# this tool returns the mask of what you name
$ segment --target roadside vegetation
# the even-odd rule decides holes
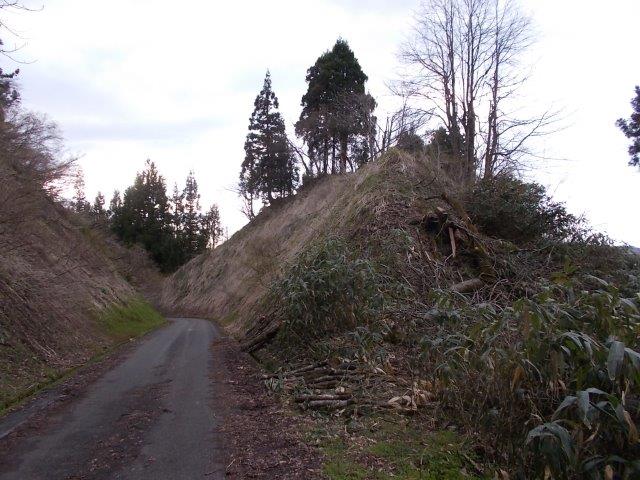
[[[263,347],[248,343],[265,366],[292,365],[278,370],[266,380],[271,390],[290,392],[298,406],[339,412],[348,426],[351,422],[372,421],[389,408],[411,413],[412,425],[435,420],[435,431],[452,425],[463,438],[471,439],[481,460],[464,463],[490,478],[504,470],[516,478],[602,478],[605,471],[617,472],[625,479],[640,475],[638,433],[640,359],[638,339],[640,332],[640,263],[638,257],[589,231],[583,221],[568,214],[563,205],[550,201],[540,186],[502,177],[496,183],[479,185],[465,200],[471,214],[467,216],[461,202],[444,202],[439,194],[417,224],[410,220],[400,229],[392,216],[373,219],[376,236],[358,231],[358,225],[349,225],[339,240],[333,235],[313,243],[297,257],[274,284],[265,304],[270,324],[282,325]],[[331,466],[333,478],[377,478],[356,462]],[[431,478],[428,472],[405,478]],[[402,186],[390,175],[393,188]],[[296,372],[309,363],[315,368]],[[510,219],[504,226],[495,218]]]
[[[471,449],[471,445],[452,430],[420,430],[420,426],[406,418],[399,417],[395,415],[381,415],[352,421],[343,428],[336,428],[335,424],[325,420],[318,420],[316,428],[308,434],[308,441],[320,447],[326,457],[324,473],[330,480],[383,480],[393,478],[403,480],[458,480],[492,478],[481,476],[476,469],[475,454]]]
[[[99,327],[105,330],[108,336],[119,342],[126,341],[130,339],[138,337],[164,324],[166,320],[147,302],[138,297],[124,302],[125,303],[111,305],[97,312],[96,316]]]
[[[163,325],[166,320],[147,302],[138,296],[128,300],[101,308],[88,315],[94,317],[97,329],[92,343],[87,344],[81,360],[74,364],[70,363],[58,366],[54,364],[44,364],[29,351],[28,347],[20,346],[13,350],[10,362],[20,369],[15,377],[4,371],[0,378],[0,413],[34,394],[71,375],[80,367],[98,360],[122,343],[141,336]],[[87,331],[95,327],[86,326]],[[73,355],[78,352],[67,352]]]

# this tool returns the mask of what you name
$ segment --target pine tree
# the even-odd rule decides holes
[[[98,192],[94,200],[93,207],[92,205],[91,212],[96,218],[99,222],[103,222],[107,220],[108,216],[106,211],[104,207],[105,203],[105,199],[104,195],[100,192]]]
[[[365,84],[368,78],[364,73],[358,61],[346,41],[339,38],[332,50],[321,55],[307,73],[308,90],[302,98],[302,112],[299,120],[296,124],[296,133],[303,138],[308,147],[313,169],[318,173],[329,173],[346,172],[348,162],[352,169],[367,160],[370,155],[368,147],[373,124],[372,113],[375,107],[375,100],[365,90]]]
[[[631,103],[633,111],[628,121],[624,119],[619,119],[616,124],[622,131],[626,137],[632,140],[632,142],[628,149],[629,154],[630,156],[629,165],[636,166],[640,166],[640,86],[635,86],[635,92],[636,96],[633,98]]]
[[[109,204],[108,215],[111,218],[118,214],[120,210],[122,205],[122,201],[120,191],[116,189],[113,194]]]
[[[116,207],[119,196],[112,199],[113,208],[112,230],[127,244],[139,243],[147,249],[163,271],[169,271],[176,266],[171,253],[174,249],[174,241],[171,229],[171,220],[164,176],[160,175],[154,163],[147,159],[144,170],[137,174],[133,185],[126,189],[120,207]]]
[[[195,178],[193,172],[189,172],[186,180],[185,187],[183,192],[184,204],[182,219],[183,235],[182,233],[183,247],[188,257],[190,258],[202,252],[206,247],[207,239],[203,234],[201,209],[200,204],[200,195],[198,192],[198,186]]]
[[[184,193],[179,190],[177,184],[174,184],[173,192],[170,203],[171,207],[171,218],[173,231],[175,235],[179,237],[182,233],[183,226],[184,204]]]
[[[184,189],[180,191],[176,185],[170,200],[167,195],[165,179],[158,171],[154,163],[148,160],[143,171],[138,173],[132,186],[127,188],[121,201],[119,191],[115,191],[110,204],[110,222],[112,231],[127,244],[140,244],[146,249],[163,272],[171,272],[207,248],[212,238],[214,242],[219,241],[221,227],[218,214],[203,215],[200,208],[200,196],[197,182],[192,171],[188,175]]]
[[[254,110],[250,119],[249,130],[245,144],[245,159],[242,164],[239,187],[244,199],[252,202],[254,197],[259,197],[266,203],[272,203],[274,199],[288,196],[292,194],[297,186],[298,172],[295,159],[288,142],[283,119],[278,110],[279,102],[273,90],[270,75],[267,71],[262,89],[256,98],[254,104]]]
[[[221,221],[219,210],[217,205],[213,203],[203,220],[203,234],[207,240],[207,247],[213,249],[221,242],[224,233]]]
[[[86,199],[85,190],[85,184],[83,171],[80,169],[77,170],[74,182],[74,207],[76,212],[81,213],[88,213],[90,210],[90,206]]]
[[[109,224],[111,229],[118,237],[122,238],[123,227],[122,226],[122,217],[121,213],[122,207],[122,201],[120,191],[116,189],[113,193],[112,197],[109,204],[109,208],[107,214],[109,220]]]

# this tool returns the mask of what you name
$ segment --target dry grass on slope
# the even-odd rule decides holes
[[[99,312],[107,310],[115,305],[127,305],[138,294],[124,277],[126,265],[147,265],[147,261],[135,253],[114,245],[102,234],[93,230],[52,200],[27,176],[22,174],[5,159],[0,159],[0,178],[3,188],[0,198],[0,335],[0,409],[41,385],[56,378],[69,369],[82,364],[97,353],[113,344],[115,339],[99,320]]]
[[[388,210],[399,186],[407,188],[425,178],[436,181],[432,167],[417,161],[411,156],[398,152],[393,152],[382,160],[364,167],[354,173],[320,178],[305,187],[294,197],[265,209],[250,223],[215,250],[197,257],[168,278],[164,285],[161,303],[164,309],[182,314],[196,315],[220,320],[232,334],[241,335],[254,320],[255,308],[279,274],[300,252],[314,240],[340,231],[366,229],[374,216],[392,214]],[[404,178],[408,186],[398,182],[396,177]],[[392,212],[404,215],[408,212]],[[429,170],[429,174],[419,170]]]
[[[351,183],[352,176],[320,178],[313,187],[305,189],[290,200],[263,210],[256,219],[234,235],[226,242],[212,251],[195,258],[172,275],[165,283],[162,299],[163,307],[177,312],[219,319],[228,325],[231,331],[238,333],[243,323],[234,321],[250,313],[251,309],[265,292],[277,273],[303,246],[317,235],[327,222],[334,205]]]
[[[640,346],[640,261],[597,235],[561,237],[541,233],[527,244],[514,243],[487,230],[479,231],[456,198],[464,198],[435,166],[394,150],[380,160],[349,175],[323,179],[280,206],[269,208],[219,249],[188,264],[165,282],[163,300],[224,321],[268,371],[264,383],[300,408],[331,412],[326,418],[329,425],[319,439],[331,461],[324,471],[332,478],[383,478],[380,468],[399,478],[467,478],[464,469],[483,478],[636,478],[640,474],[638,430],[640,423]],[[389,412],[407,413],[406,430],[390,445],[384,428],[381,442],[367,425],[378,427]],[[434,453],[410,437],[421,437],[424,429],[432,429],[436,446],[444,438],[443,466],[422,462]],[[492,202],[504,200],[494,196],[486,205],[489,215],[499,211]],[[576,219],[568,225],[574,229],[582,227]],[[346,447],[352,451],[345,456],[338,453]]]

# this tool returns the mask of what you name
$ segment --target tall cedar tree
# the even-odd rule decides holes
[[[629,164],[633,166],[640,166],[640,86],[635,86],[635,92],[636,96],[632,99],[631,103],[633,111],[628,121],[624,119],[617,120],[616,125],[620,128],[627,138],[631,139],[632,142],[628,149],[630,157]]]
[[[183,226],[184,204],[184,192],[179,190],[177,183],[174,183],[173,192],[171,199],[171,220],[173,232],[176,237],[182,236]]]
[[[204,236],[207,240],[207,247],[212,249],[216,247],[221,241],[224,233],[222,225],[218,206],[214,203],[205,215],[203,221],[202,227]]]
[[[181,242],[184,252],[189,259],[202,252],[207,248],[208,238],[203,232],[203,217],[201,213],[200,198],[197,182],[192,171],[188,173],[182,197],[184,201],[183,205]]]
[[[303,109],[299,120],[296,124],[296,134],[301,136],[307,145],[314,173],[331,173],[346,172],[348,163],[353,170],[356,166],[367,161],[370,154],[368,146],[375,120],[372,116],[376,101],[364,91],[367,78],[353,52],[345,40],[338,39],[332,50],[322,54],[307,72],[308,89],[301,101]]]
[[[266,203],[271,203],[274,199],[288,196],[292,194],[297,185],[298,171],[294,155],[290,148],[286,134],[284,121],[278,109],[279,105],[278,99],[273,91],[270,73],[266,73],[262,90],[255,99],[254,110],[250,119],[249,130],[245,144],[245,158],[242,164],[239,185],[241,194],[247,199],[259,197]]]

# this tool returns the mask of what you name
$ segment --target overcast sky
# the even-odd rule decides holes
[[[393,104],[385,86],[399,71],[395,55],[410,27],[412,12],[420,2],[411,0],[292,0],[216,2],[209,0],[112,0],[108,2],[81,0],[26,1],[29,6],[43,7],[39,12],[12,14],[6,20],[23,38],[14,40],[25,45],[16,57],[31,64],[20,65],[23,105],[46,114],[61,126],[69,151],[81,155],[89,199],[100,189],[109,199],[114,188],[125,189],[148,157],[155,161],[170,184],[182,184],[189,170],[195,170],[205,209],[212,201],[219,204],[224,222],[232,233],[245,223],[234,189],[237,182],[248,121],[266,70],[270,69],[289,132],[299,113],[306,69],[341,36],[349,42],[370,80],[367,86],[379,103],[378,115],[383,117]],[[532,15],[539,41],[530,55],[533,75],[526,93],[526,105],[552,106],[564,110],[563,130],[546,139],[539,147],[543,155],[563,160],[542,162],[533,175],[574,213],[587,215],[594,226],[619,240],[640,246],[640,227],[636,210],[640,196],[640,171],[627,166],[627,141],[613,124],[619,116],[629,117],[634,85],[640,84],[640,63],[637,52],[637,22],[640,17],[640,0],[615,0],[605,3],[587,0],[523,0],[523,8]]]

